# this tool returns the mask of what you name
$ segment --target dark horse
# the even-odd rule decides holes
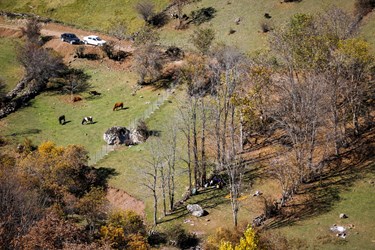
[[[93,122],[93,117],[91,116],[87,116],[89,117],[84,117],[81,124],[83,125],[84,124],[88,124],[88,123],[92,124]]]
[[[123,109],[123,102],[119,102],[115,103],[115,104],[113,108],[113,111],[117,110],[118,108]]]
[[[60,124],[63,125],[66,123],[65,116],[66,115],[61,115],[58,119]]]

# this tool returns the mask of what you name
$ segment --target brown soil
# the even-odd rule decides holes
[[[131,210],[135,212],[139,215],[143,217],[145,216],[145,204],[141,201],[131,196],[125,192],[119,189],[109,187],[107,194],[107,198],[109,201],[112,209],[119,210],[117,209],[124,210]]]
[[[84,36],[91,35],[97,35],[108,42],[112,41],[116,44],[115,48],[132,53],[134,50],[130,41],[120,41],[117,39],[104,34],[82,30],[54,23],[42,24],[41,35],[51,38],[44,46],[48,48],[52,48],[60,54],[68,64],[75,60],[74,56],[76,48],[80,45],[73,45],[60,41],[60,35],[63,33],[74,33],[82,40]],[[22,38],[22,28],[25,28],[26,21],[22,19],[18,20],[9,20],[0,16],[0,37],[5,37]],[[124,70],[129,69],[131,63],[128,57],[124,62],[117,62],[104,57],[104,55],[100,47],[85,45],[85,54],[97,54],[100,59],[98,60],[92,61],[92,63],[105,63],[110,68],[114,70]]]

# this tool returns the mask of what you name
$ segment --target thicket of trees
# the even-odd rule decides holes
[[[110,169],[98,169],[87,166],[88,154],[82,147],[73,145],[65,147],[59,147],[51,142],[42,143],[36,150],[30,146],[30,142],[26,141],[16,152],[11,150],[0,153],[0,179],[2,183],[0,187],[0,245],[5,249],[35,249],[39,248],[48,249],[69,249],[88,246],[90,250],[110,247],[140,246],[131,249],[148,249],[145,226],[141,217],[131,212],[117,212],[109,213],[108,201],[106,199],[107,180],[114,172]]]
[[[272,31],[269,36],[270,46],[268,51],[259,52],[256,57],[248,57],[232,47],[212,44],[214,33],[210,30],[198,29],[192,36],[191,40],[198,52],[186,54],[184,62],[178,73],[178,82],[185,88],[186,98],[179,105],[179,129],[182,133],[186,142],[185,153],[178,152],[187,170],[190,191],[204,187],[213,175],[223,175],[231,198],[234,225],[237,226],[237,215],[240,208],[239,198],[244,181],[244,174],[251,169],[241,154],[256,144],[257,137],[270,138],[280,138],[276,150],[276,156],[271,158],[266,169],[270,177],[278,181],[281,188],[280,200],[271,205],[272,201],[266,201],[266,216],[273,216],[299,191],[302,185],[315,181],[331,170],[327,165],[327,161],[340,158],[343,151],[366,130],[372,127],[372,101],[374,70],[373,57],[370,52],[367,42],[357,37],[358,29],[358,19],[336,8],[318,15],[295,14],[287,24]],[[165,205],[165,192],[163,183],[165,179],[163,160],[159,159],[160,166],[153,164],[156,189],[161,177],[162,200]],[[153,153],[153,155],[161,154],[159,150]],[[254,144],[248,143],[255,140]]]

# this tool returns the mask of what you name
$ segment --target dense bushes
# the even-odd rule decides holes
[[[59,147],[51,142],[42,143],[36,150],[29,146],[32,143],[25,141],[24,150],[17,150],[4,153],[0,156],[0,241],[0,245],[12,248],[19,246],[37,246],[47,249],[61,248],[66,243],[76,244],[89,243],[93,239],[97,229],[98,223],[103,223],[106,218],[106,207],[107,202],[105,197],[106,179],[108,175],[104,176],[96,169],[87,166],[87,151],[80,146],[73,145],[65,147]]]

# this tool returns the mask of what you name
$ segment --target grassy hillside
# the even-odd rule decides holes
[[[212,27],[216,33],[216,42],[223,42],[237,47],[246,52],[252,52],[267,46],[267,34],[262,32],[261,24],[265,22],[274,27],[279,25],[288,20],[290,16],[296,13],[309,13],[313,14],[322,12],[334,6],[341,8],[350,13],[354,11],[355,0],[344,0],[340,1],[330,0],[313,1],[309,0],[293,3],[283,3],[277,0],[266,0],[262,1],[254,0],[218,1],[213,0],[194,1],[182,10],[188,15],[202,8],[212,7],[215,12],[211,20],[201,25],[201,27]],[[37,13],[42,16],[49,17],[87,29],[107,31],[110,23],[114,21],[118,22],[124,20],[128,24],[129,32],[134,32],[144,23],[134,11],[134,7],[138,0],[117,0],[111,1],[79,0],[69,0],[65,1],[57,0],[48,1],[36,0],[29,1],[23,0],[1,0],[0,9],[9,11]],[[176,45],[186,47],[191,47],[189,40],[190,35],[197,26],[191,24],[189,28],[184,30],[174,30],[178,20],[171,20],[166,26],[160,29],[161,35],[161,42],[166,45]],[[362,35],[375,46],[375,41],[373,29],[375,16],[370,14],[365,20]],[[157,10],[163,9],[171,1],[165,0],[154,0]],[[240,24],[236,25],[235,19],[241,18]],[[265,12],[273,18],[269,19],[264,17]],[[233,34],[229,34],[230,29],[236,30]]]
[[[98,151],[105,143],[102,137],[103,133],[111,126],[127,126],[133,122],[136,118],[140,117],[150,106],[146,102],[154,102],[158,97],[159,91],[155,91],[151,89],[142,89],[138,91],[136,96],[131,96],[132,88],[136,81],[135,76],[130,73],[119,71],[109,72],[106,66],[97,66],[81,65],[91,77],[90,82],[95,90],[102,93],[100,97],[92,98],[86,93],[82,93],[83,101],[72,103],[69,95],[62,95],[55,93],[46,93],[39,96],[32,101],[29,106],[10,115],[2,122],[1,134],[18,141],[22,141],[23,137],[28,137],[37,144],[43,141],[50,140],[55,141],[57,145],[80,144],[84,146],[92,153]],[[116,112],[112,111],[113,104],[122,100],[127,108]],[[93,116],[95,124],[89,125],[81,125],[81,121],[84,116]],[[63,126],[58,123],[58,117],[63,114],[67,117],[65,118],[70,122]]]
[[[375,176],[374,172],[375,164],[368,169],[370,173],[354,183],[354,185],[342,192],[337,193],[337,198],[338,202],[334,203],[333,207],[329,212],[318,215],[306,220],[299,221],[292,225],[276,230],[281,232],[290,239],[298,240],[303,243],[305,249],[366,249],[375,249],[375,233],[374,229],[375,213],[375,188],[374,184]],[[343,239],[336,237],[329,229],[334,224],[347,227],[351,224],[355,226],[351,229],[348,229],[347,238]],[[349,218],[343,219],[338,218],[341,212],[347,214]]]
[[[276,0],[266,0],[262,1],[254,0],[226,1],[202,0],[191,4],[184,9],[185,13],[189,14],[194,11],[204,8],[213,7],[216,11],[212,20],[201,25],[201,27],[210,27],[216,31],[216,42],[235,46],[246,52],[250,52],[267,47],[267,34],[261,31],[261,23],[268,22],[273,26],[278,26],[285,22],[295,13],[309,13],[313,14],[321,12],[333,6],[342,8],[350,13],[354,7],[354,0],[344,0],[340,1],[330,0],[323,0],[318,2],[305,0],[301,2],[291,3],[282,3]],[[168,26],[162,29],[162,41],[166,44],[188,45],[190,35],[195,28],[192,24],[190,29],[185,31],[178,31],[173,28],[176,24],[170,23]],[[264,16],[265,13],[270,14],[272,18],[267,20]],[[228,34],[230,29],[234,29],[236,32],[232,34]],[[237,26],[235,21],[239,17],[241,20]]]
[[[10,11],[28,13],[34,13],[46,17],[48,17],[62,21],[66,23],[89,29],[104,31],[108,28],[110,21],[119,20],[125,20],[129,25],[130,30],[133,31],[142,25],[143,21],[139,18],[137,13],[134,11],[134,7],[138,0],[115,0],[107,1],[85,0],[53,0],[49,1],[41,0],[22,0],[18,1],[10,0],[2,0],[0,3],[0,9]],[[168,0],[158,0],[153,1],[157,10],[160,10],[168,4]]]
[[[7,86],[7,90],[11,90],[22,77],[23,71],[20,65],[16,59],[16,50],[15,46],[18,40],[14,38],[4,38],[0,37],[0,77],[5,80]]]

